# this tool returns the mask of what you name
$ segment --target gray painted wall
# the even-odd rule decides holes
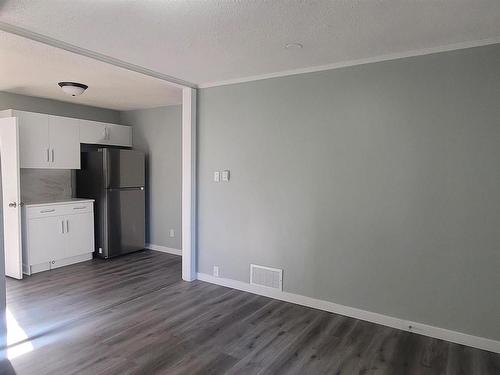
[[[181,106],[168,106],[159,108],[121,112],[121,123],[133,125],[134,148],[144,151],[147,155],[147,230],[148,234],[147,242],[156,245],[177,249],[181,249],[181,181],[182,175],[181,152],[181,141],[182,115]],[[175,238],[169,237],[169,229],[175,229]]]
[[[118,111],[113,110],[82,105],[72,103],[41,98],[21,95],[0,91],[0,110],[7,109],[13,109],[71,117],[104,122],[119,123],[120,118]]]
[[[284,290],[388,315],[494,339],[500,339],[500,228],[500,45],[491,46],[200,90],[199,102],[198,271],[211,274],[213,265],[219,265],[221,277],[249,282],[249,263],[284,268]],[[231,183],[213,183],[212,172],[226,168],[231,170]]]

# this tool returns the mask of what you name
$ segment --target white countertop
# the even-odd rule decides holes
[[[78,198],[70,198],[68,199],[59,200],[55,200],[40,202],[29,202],[25,203],[25,207],[37,207],[44,206],[61,205],[75,203],[94,202],[94,200],[92,199]]]

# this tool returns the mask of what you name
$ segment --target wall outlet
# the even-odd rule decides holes
[[[223,170],[221,174],[222,174],[222,181],[225,182],[229,182],[230,176],[230,171],[228,170]]]
[[[213,266],[213,276],[218,277],[219,277],[219,266]]]
[[[175,237],[175,231],[174,229],[170,229],[169,232],[169,237],[171,237],[171,238]]]
[[[214,178],[213,176],[214,182],[220,182],[220,177],[221,173],[219,171],[215,171],[214,174]]]

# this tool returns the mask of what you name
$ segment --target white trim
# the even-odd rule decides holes
[[[150,250],[166,253],[172,254],[175,255],[182,256],[182,250],[168,247],[158,245],[147,243],[145,247]]]
[[[0,30],[13,34],[38,42],[87,57],[119,67],[127,70],[132,71],[162,80],[166,81],[179,88],[188,87],[196,88],[195,84],[149,69],[109,56],[83,48],[77,46],[57,39],[40,34],[24,28],[0,21]]]
[[[198,88],[207,88],[235,84],[261,80],[315,72],[329,70],[346,67],[386,61],[431,54],[450,51],[496,44],[500,43],[500,38],[496,37],[474,41],[450,44],[436,47],[428,48],[396,53],[387,54],[371,57],[352,60],[348,60],[330,64],[288,70],[259,75],[250,76],[214,82],[209,82],[198,84]]]
[[[182,278],[186,281],[193,281],[196,277],[196,191],[196,93],[196,89],[188,88],[183,88],[182,115]]]
[[[281,71],[226,80],[197,84],[190,82],[136,65],[119,59],[96,52],[40,34],[24,28],[0,21],[0,30],[26,38],[35,41],[84,56],[132,71],[163,80],[168,82],[175,86],[182,88],[186,87],[193,88],[207,88],[248,82],[280,77],[335,69],[345,67],[398,59],[463,49],[483,46],[500,43],[499,37],[450,44],[442,46],[420,49],[403,52],[387,54],[371,57],[344,61],[323,65],[294,69]]]
[[[459,332],[410,321],[360,309],[342,305],[331,302],[273,289],[260,287],[243,282],[235,280],[217,277],[202,273],[198,273],[197,278],[203,281],[268,297],[334,313],[386,326],[427,336],[444,340],[493,352],[500,353],[500,341],[496,341],[491,339],[475,336]]]

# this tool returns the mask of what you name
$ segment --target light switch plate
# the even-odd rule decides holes
[[[215,171],[214,174],[214,182],[220,182],[220,173],[219,171]]]
[[[170,229],[169,232],[169,237],[171,237],[171,238],[175,237],[175,231],[174,229]]]
[[[223,170],[222,173],[222,181],[225,182],[229,182],[230,176],[230,171],[228,170]]]

